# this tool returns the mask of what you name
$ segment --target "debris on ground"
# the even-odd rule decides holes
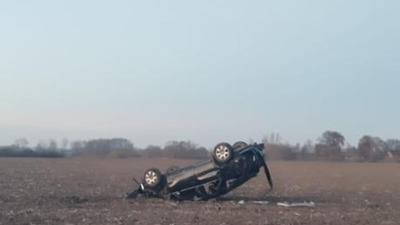
[[[310,202],[294,203],[282,202],[278,202],[277,204],[278,206],[287,207],[315,207],[315,203],[311,201]]]
[[[258,204],[265,205],[271,203],[268,201],[264,201],[258,200],[260,201],[249,201],[248,203]],[[239,202],[238,200],[238,204],[243,204],[246,202],[244,200],[240,200]]]
[[[253,201],[250,203],[258,204],[262,204],[262,205],[271,203],[268,201]]]

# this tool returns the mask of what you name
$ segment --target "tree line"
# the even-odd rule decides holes
[[[111,158],[118,158],[137,157],[156,158],[160,157],[184,159],[204,159],[210,157],[212,149],[209,150],[190,141],[171,141],[167,143],[162,147],[155,145],[150,145],[143,149],[136,148],[130,140],[122,138],[102,139],[96,139],[84,141],[71,141],[64,139],[59,143],[52,139],[41,141],[34,147],[28,147],[29,141],[24,138],[16,139],[13,145],[0,147],[0,156],[7,157],[84,157]],[[303,145],[298,144],[294,145],[287,143],[283,143],[279,134],[275,133],[265,136],[262,140],[266,148],[266,158],[270,160],[312,160],[335,161],[370,162],[375,162],[384,160],[400,162],[400,140],[392,139],[384,141],[380,138],[367,135],[360,138],[357,146],[352,146],[347,143],[344,136],[340,133],[336,131],[326,131],[317,140],[315,144],[310,140],[306,141]]]
[[[282,143],[279,134],[274,133],[269,136],[264,137],[263,142],[265,143],[267,151],[267,158],[274,160],[312,160],[335,161],[368,162],[387,161],[395,161],[400,162],[400,140],[394,139],[390,139],[385,141],[378,137],[374,137],[369,135],[365,135],[359,139],[358,146],[352,146],[347,143],[344,136],[340,133],[336,131],[325,131],[315,144],[310,140],[306,141],[302,146],[298,144],[294,145],[287,143]]]
[[[29,141],[24,138],[16,139],[13,145],[0,147],[0,157],[85,157],[108,158],[148,157],[147,158],[163,157],[182,159],[203,159],[209,157],[209,151],[204,147],[198,145],[190,141],[170,141],[163,147],[151,145],[143,149],[136,148],[130,140],[122,138],[102,139],[96,139],[85,141],[82,140],[69,142],[67,139],[63,139],[59,146],[55,140],[51,139],[44,141],[40,141],[34,148],[28,147]]]

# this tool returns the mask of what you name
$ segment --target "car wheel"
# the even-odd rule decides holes
[[[239,141],[235,143],[234,142],[233,148],[236,149],[242,148],[247,146],[249,145],[245,142],[243,141]]]
[[[230,144],[226,143],[221,143],[217,145],[216,145],[214,149],[214,153],[213,156],[214,160],[217,164],[221,164],[229,162],[232,159],[233,155],[233,148]]]
[[[162,176],[161,172],[157,169],[155,168],[153,168],[148,170],[144,173],[143,182],[143,183],[146,187],[153,188],[157,187],[161,182],[162,180]]]

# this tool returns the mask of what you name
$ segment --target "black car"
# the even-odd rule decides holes
[[[127,198],[134,198],[140,195],[152,197],[160,197],[179,200],[185,199],[200,200],[205,200],[221,196],[239,186],[258,174],[260,168],[264,168],[264,170],[271,189],[273,186],[272,179],[268,168],[264,158],[264,144],[254,144],[248,145],[244,142],[237,142],[232,146],[227,143],[221,143],[215,146],[212,159],[200,162],[190,166],[180,168],[176,167],[170,167],[163,175],[158,168],[151,168],[145,172],[141,183],[137,182],[139,184],[139,188],[126,195]]]

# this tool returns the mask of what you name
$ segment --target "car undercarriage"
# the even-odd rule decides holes
[[[219,197],[224,195],[243,184],[258,174],[262,167],[271,190],[273,186],[272,178],[269,169],[265,161],[264,144],[248,144],[240,141],[235,143],[232,147],[229,143],[220,143],[215,146],[212,159],[203,161],[181,168],[174,166],[168,168],[164,175],[158,168],[152,168],[146,171],[141,182],[133,179],[139,187],[126,194],[125,198],[154,197],[176,200],[206,200]]]

